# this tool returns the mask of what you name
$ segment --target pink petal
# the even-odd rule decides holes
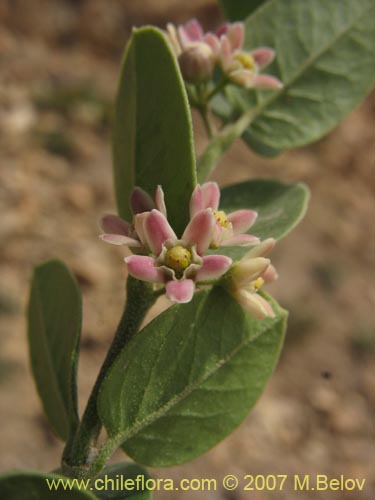
[[[204,208],[203,205],[203,198],[202,189],[200,185],[197,185],[194,190],[191,197],[190,202],[189,210],[190,212],[190,217],[192,217],[195,215]]]
[[[256,236],[245,234],[240,234],[229,238],[221,242],[221,246],[241,246],[254,245],[259,243],[261,241]]]
[[[159,211],[154,209],[150,212],[145,220],[144,229],[148,245],[153,253],[157,255],[161,252],[163,243],[169,239],[177,239],[177,237],[173,230],[169,224],[165,216]]]
[[[103,241],[116,245],[124,245],[132,247],[140,247],[142,246],[140,242],[136,239],[121,235],[117,234],[103,234],[99,236]]]
[[[156,209],[160,211],[163,215],[167,217],[167,212],[164,197],[164,193],[162,188],[159,184],[156,190],[155,199],[155,203]]]
[[[232,65],[233,59],[230,43],[226,35],[223,35],[220,39],[220,54],[219,52],[220,61],[223,71],[226,72],[230,70]]]
[[[230,23],[225,23],[218,28],[215,33],[218,36],[216,37],[220,37],[228,32],[229,24]]]
[[[219,278],[221,276],[228,270],[232,263],[232,259],[228,257],[221,255],[212,255],[203,257],[203,265],[198,271],[196,275],[196,281],[208,281]]]
[[[139,239],[140,239],[144,246],[148,248],[148,243],[144,227],[145,226],[145,222],[148,216],[149,216],[149,212],[145,212],[135,215],[134,220],[134,225],[135,231]]]
[[[101,227],[105,233],[116,234],[128,236],[131,228],[131,225],[127,222],[123,220],[119,217],[115,215],[107,214],[102,217],[101,222]]]
[[[206,182],[201,187],[202,190],[203,206],[204,209],[210,208],[215,211],[218,210],[219,205],[220,201],[220,188],[216,182]]]
[[[203,255],[209,247],[212,237],[213,228],[215,223],[213,215],[211,210],[202,210],[193,217],[186,228],[182,237],[182,240],[189,244],[195,244],[198,255]]]
[[[213,54],[217,57],[219,53],[220,49],[220,44],[219,40],[217,36],[211,33],[208,33],[204,35],[203,40],[212,50]]]
[[[170,41],[174,50],[177,55],[178,56],[181,52],[181,48],[180,43],[178,39],[176,27],[171,23],[168,23],[166,29],[167,27],[167,33]]]
[[[177,31],[178,35],[178,39],[182,49],[182,51],[189,47],[194,41],[190,39],[190,37],[188,33],[184,27],[182,26],[178,26]]]
[[[172,280],[166,284],[166,294],[169,299],[173,302],[178,303],[186,303],[190,302],[193,296],[195,289],[195,282],[189,279],[176,281]]]
[[[264,277],[263,276],[270,264],[270,260],[262,257],[248,258],[245,256],[238,262],[233,266],[232,271],[232,275],[235,281],[236,287],[242,288],[245,287],[260,276]]]
[[[250,88],[254,87],[254,82],[257,75],[256,74],[254,70],[250,70],[241,68],[243,69],[238,69],[234,71],[231,71],[228,76],[229,76],[230,80],[237,84],[238,85],[245,88]]]
[[[262,297],[256,293],[249,292],[245,290],[241,290],[235,293],[235,297],[242,307],[252,315],[258,319],[262,319],[266,317],[274,317],[275,315],[271,305]]]
[[[133,213],[133,214],[137,214],[150,211],[155,207],[154,203],[150,195],[140,187],[134,187],[131,193],[130,198],[130,203]]]
[[[262,69],[268,65],[274,60],[275,56],[275,51],[272,49],[266,47],[262,47],[252,50],[250,53],[257,65],[259,69]]]
[[[145,256],[134,255],[124,259],[128,267],[129,274],[138,279],[143,281],[154,282],[164,282],[164,274],[159,268],[155,267],[155,261],[153,258]]]
[[[278,280],[278,274],[275,268],[271,263],[266,269],[262,275],[263,280],[268,283],[275,281],[277,278]]]
[[[188,35],[190,40],[194,42],[195,41],[200,41],[202,38],[204,33],[201,25],[196,19],[192,19],[192,20],[185,24],[185,30]]]
[[[228,28],[227,35],[230,42],[232,51],[240,50],[242,48],[244,40],[244,27],[243,23],[239,22],[235,22],[237,23],[230,24]]]
[[[271,251],[274,247],[276,243],[276,241],[272,238],[268,238],[260,243],[260,244],[256,246],[248,252],[244,258],[248,258],[261,257],[265,256],[271,252]]]
[[[258,215],[255,211],[251,210],[247,210],[243,209],[244,210],[238,210],[229,214],[228,215],[228,220],[232,225],[234,235],[246,232],[254,223]]]
[[[281,89],[283,87],[283,83],[280,80],[273,76],[264,74],[265,75],[256,75],[254,79],[253,86],[255,88]]]

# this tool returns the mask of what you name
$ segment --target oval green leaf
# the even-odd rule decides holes
[[[104,500],[151,500],[152,496],[152,492],[146,489],[146,482],[150,477],[146,470],[137,464],[130,462],[119,462],[106,467],[100,475],[96,478],[95,483],[96,487],[92,490],[99,499]],[[105,490],[102,487],[108,485]]]
[[[227,121],[246,112],[247,115],[240,125],[230,127],[211,149],[229,148],[233,141],[247,129],[247,138],[271,148],[280,150],[302,146],[317,140],[328,132],[356,107],[371,89],[375,80],[373,59],[374,55],[373,32],[374,5],[372,0],[311,0],[304,2],[297,0],[271,0],[246,21],[246,31],[245,48],[249,50],[259,46],[268,46],[276,49],[276,58],[269,71],[281,79],[285,87],[278,91],[262,91],[242,90],[230,85],[226,95],[231,106],[229,113],[219,103],[218,114],[223,117],[223,112],[227,113]]]
[[[278,181],[265,179],[257,179],[222,188],[220,207],[227,213],[241,209],[253,209],[259,214],[255,223],[248,232],[258,237],[262,240],[269,238],[279,240],[286,236],[302,219],[306,212],[309,199],[309,191],[306,185],[302,183],[285,184]],[[213,253],[226,254],[236,261],[248,252],[248,247],[222,247]]]
[[[31,365],[38,392],[46,414],[53,429],[58,436],[65,440],[73,433],[78,422],[76,380],[80,338],[82,309],[80,292],[75,278],[63,262],[56,260],[51,260],[35,268],[31,288],[28,310],[28,337]]]
[[[85,491],[85,479],[80,483],[81,489],[76,481],[56,474],[48,473],[44,474],[36,472],[20,472],[18,473],[10,473],[0,477],[0,498],[6,500],[97,500],[97,497],[88,491]]]
[[[231,21],[236,21],[243,20],[264,3],[267,0],[235,0],[237,1],[229,0],[220,0],[224,13],[227,19]]]
[[[169,221],[177,233],[181,234],[189,219],[188,209],[190,196],[196,183],[195,162],[191,117],[184,84],[177,65],[176,59],[163,33],[156,28],[146,27],[134,31],[128,44],[122,65],[121,73],[115,107],[113,131],[113,154],[115,189],[119,215],[127,220],[133,219],[128,200],[133,186],[140,186],[153,196],[157,185],[162,185],[165,195]]]
[[[216,287],[209,292],[199,292],[190,304],[173,306],[154,320],[122,351],[105,380],[99,398],[99,413],[111,439],[119,444],[137,462],[154,466],[171,466],[191,460],[210,449],[234,430],[246,416],[262,391],[274,368],[281,348],[285,329],[286,313],[273,301],[276,317],[257,321],[246,314],[224,289]]]

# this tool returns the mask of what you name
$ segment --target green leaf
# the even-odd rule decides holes
[[[225,122],[229,122],[234,121],[238,119],[237,112],[234,111],[236,107],[231,104],[222,94],[217,94],[214,98],[212,102],[215,113],[218,116]],[[280,154],[279,150],[272,148],[255,139],[254,139],[249,128],[242,133],[242,138],[252,151],[261,156],[273,158]],[[239,111],[238,114],[240,115],[242,111]],[[232,114],[235,112],[235,115]]]
[[[222,189],[220,208],[227,213],[241,209],[252,209],[259,213],[255,223],[248,232],[262,239],[271,238],[279,240],[286,236],[301,220],[305,214],[309,199],[309,190],[303,183],[287,184],[273,180],[263,179],[257,179],[229,186]],[[236,261],[249,251],[248,247],[222,247],[213,253],[226,254]]]
[[[273,301],[276,317],[258,321],[246,314],[224,289],[216,287],[212,290],[198,293],[190,304],[173,306],[154,320],[122,351],[105,380],[99,398],[99,413],[112,441],[122,444],[125,451],[138,462],[154,466],[172,466],[192,459],[205,452],[229,434],[240,424],[256,401],[270,376],[278,358],[285,330],[286,313]]]
[[[227,19],[231,21],[236,21],[245,19],[249,15],[265,2],[265,0],[220,0],[224,13]]]
[[[95,489],[93,490],[98,498],[102,500],[125,500],[129,499],[136,500],[150,500],[152,497],[152,492],[142,487],[146,486],[146,482],[150,476],[144,468],[134,463],[128,462],[121,462],[107,466],[99,476],[98,476],[96,484],[100,489]],[[101,489],[106,481],[109,486],[106,490]],[[143,483],[141,478],[137,479],[140,476],[144,476]],[[113,491],[111,485],[112,483],[114,486]],[[104,482],[97,482],[103,480]]]
[[[363,100],[375,81],[373,59],[374,55],[373,30],[374,5],[372,0],[311,0],[304,2],[297,0],[271,0],[246,21],[246,33],[245,48],[249,50],[259,46],[268,46],[276,49],[276,58],[269,71],[279,77],[284,83],[283,89],[276,91],[262,91],[244,90],[230,85],[226,94],[231,106],[226,119],[230,121],[236,116],[247,113],[240,123],[226,129],[209,148],[201,164],[212,163],[203,169],[209,172],[217,158],[247,129],[252,139],[272,148],[281,150],[305,145],[317,140],[334,127]],[[217,109],[218,114],[222,116],[222,109]]]
[[[74,431],[78,421],[76,387],[76,376],[81,326],[81,296],[76,280],[62,261],[51,260],[35,268],[32,283],[28,309],[28,338],[32,369],[37,388],[46,414],[52,427],[58,436],[65,440]]]
[[[158,183],[164,188],[169,220],[177,233],[181,233],[189,219],[188,209],[190,196],[196,182],[192,127],[190,111],[183,81],[178,68],[175,57],[163,33],[155,28],[147,27],[134,31],[128,44],[123,62],[115,108],[113,132],[113,154],[115,187],[119,216],[131,221],[132,215],[129,205],[129,196],[134,185],[140,186],[153,196]]]
[[[252,151],[261,156],[269,158],[273,158],[279,155],[281,151],[264,144],[257,139],[254,138],[249,130],[247,130],[243,133],[242,138]]]
[[[36,472],[20,472],[18,473],[10,473],[0,477],[0,498],[6,500],[97,500],[97,497],[92,494],[88,491],[85,491],[84,487],[78,489],[72,481],[56,474],[48,473],[44,474]],[[66,490],[64,490],[63,485],[58,483],[59,480],[63,480],[66,485]]]

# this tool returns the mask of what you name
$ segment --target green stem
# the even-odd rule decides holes
[[[229,82],[227,78],[223,78],[218,84],[218,85],[211,90],[206,96],[206,101],[209,102],[215,95],[223,90]]]
[[[198,182],[204,182],[210,174],[216,167],[217,163],[220,159],[232,145],[238,137],[242,135],[249,126],[255,117],[254,110],[250,110],[242,115],[236,122],[225,127],[214,137],[198,160],[197,168],[198,172]]]
[[[97,408],[97,399],[102,382],[108,370],[112,365],[118,355],[124,347],[133,337],[137,333],[142,322],[148,310],[154,303],[161,292],[153,292],[152,287],[150,284],[129,277],[127,283],[127,302],[115,335],[110,348],[104,361],[90,396],[84,413],[73,443],[69,448],[64,451],[63,458],[63,469],[71,475],[82,475],[87,471],[96,460],[96,456],[99,452],[96,448],[96,442],[102,427]],[[107,449],[104,444],[103,449]]]
[[[202,105],[197,108],[199,112],[206,130],[208,138],[212,139],[214,135],[214,129],[210,119],[208,110],[207,105]]]
[[[217,164],[220,159],[230,148],[237,138],[241,137],[242,135],[255,119],[257,119],[268,106],[279,97],[282,92],[285,92],[287,87],[283,87],[280,91],[271,92],[269,97],[263,100],[254,108],[247,111],[235,122],[227,125],[217,134],[209,144],[198,160],[197,168],[198,172],[198,182],[202,183],[216,167]]]

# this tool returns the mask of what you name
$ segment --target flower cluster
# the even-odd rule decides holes
[[[102,220],[102,226],[105,233],[100,236],[104,241],[117,245],[127,245],[135,254],[125,258],[129,274],[138,279],[154,283],[164,284],[167,297],[173,302],[184,303],[191,301],[197,285],[206,285],[220,279],[230,270],[228,277],[223,282],[238,301],[244,305],[247,297],[253,305],[245,308],[259,317],[272,314],[272,310],[262,297],[256,295],[257,287],[254,282],[262,277],[266,281],[275,274],[267,259],[258,256],[270,250],[270,239],[260,245],[259,239],[253,235],[245,234],[256,220],[257,213],[251,210],[238,210],[228,214],[219,209],[220,193],[218,185],[212,181],[195,187],[190,203],[190,220],[181,237],[177,236],[168,221],[163,191],[160,185],[156,190],[155,201],[144,191],[138,187],[134,189],[131,195],[131,205],[134,216],[133,221],[129,223],[114,215],[105,215]],[[224,255],[205,255],[210,247],[257,245],[250,252],[244,262],[240,261],[232,266],[232,259]],[[268,314],[261,314],[260,307]]]
[[[183,25],[176,27],[172,24],[167,24],[167,32],[175,52],[178,57],[181,70],[186,81],[197,84],[211,80],[215,67],[219,66],[227,79],[233,83],[246,88],[264,88],[277,89],[282,87],[282,81],[271,75],[259,73],[274,60],[275,54],[273,49],[266,47],[257,48],[249,52],[243,51],[244,35],[244,24],[240,22],[225,24],[214,33],[204,33],[200,23],[194,19]]]

